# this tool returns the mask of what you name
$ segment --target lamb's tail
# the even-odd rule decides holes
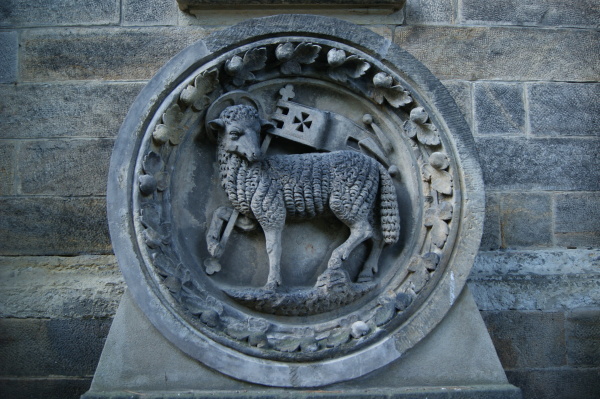
[[[380,176],[380,206],[381,228],[385,244],[392,244],[398,241],[400,230],[400,219],[395,187],[389,174],[382,165],[379,166]]]

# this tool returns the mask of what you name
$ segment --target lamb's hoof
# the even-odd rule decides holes
[[[263,288],[264,291],[276,291],[278,288],[280,284],[280,282],[276,281],[268,281]]]
[[[360,273],[357,279],[357,283],[365,283],[373,281],[373,274],[364,273]]]

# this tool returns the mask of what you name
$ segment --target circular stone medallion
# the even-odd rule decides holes
[[[459,294],[471,269],[481,236],[484,201],[483,185],[470,131],[450,95],[422,64],[386,39],[356,25],[320,16],[287,15],[251,20],[216,33],[182,51],[158,72],[136,99],[120,131],[112,157],[108,193],[108,215],[113,246],[129,288],[140,308],[164,336],[192,357],[223,373],[248,382],[281,387],[320,386],[359,377],[394,361],[428,334],[440,322]]]

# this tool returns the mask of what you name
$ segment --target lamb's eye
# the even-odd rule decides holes
[[[234,129],[229,132],[230,136],[233,140],[237,140],[243,133],[240,130]]]

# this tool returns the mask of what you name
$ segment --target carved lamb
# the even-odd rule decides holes
[[[296,155],[280,155],[264,157],[260,148],[260,132],[271,124],[260,119],[256,109],[248,105],[235,105],[224,108],[219,118],[209,122],[209,127],[218,133],[218,156],[221,183],[234,208],[244,215],[257,220],[264,232],[270,269],[265,289],[275,289],[280,283],[281,237],[286,218],[313,218],[330,210],[336,217],[350,228],[350,235],[344,243],[334,250],[328,262],[328,270],[337,269],[357,246],[368,239],[372,240],[372,250],[359,276],[359,281],[369,281],[377,271],[379,257],[384,244],[392,244],[398,240],[400,229],[398,207],[395,189],[390,176],[383,166],[374,159],[356,151],[338,151],[326,153],[311,153]],[[380,229],[373,223],[376,207],[380,215]]]

